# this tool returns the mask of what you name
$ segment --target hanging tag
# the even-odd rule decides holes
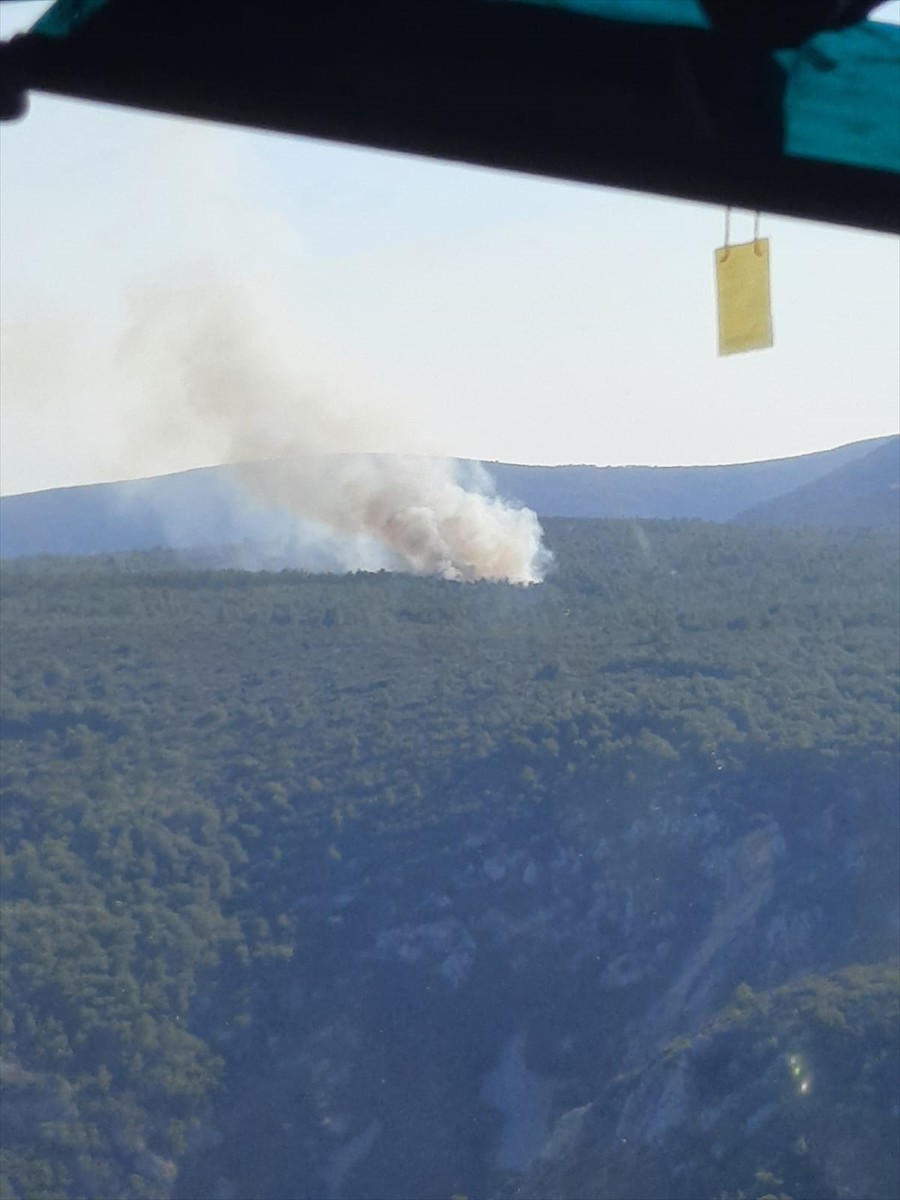
[[[772,347],[773,343],[773,331],[771,307],[768,239],[757,239],[750,243],[724,246],[715,251],[718,316],[719,356]]]

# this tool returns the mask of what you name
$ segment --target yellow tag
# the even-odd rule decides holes
[[[719,355],[726,355],[773,346],[773,331],[771,310],[768,239],[760,239],[753,242],[718,248],[715,252],[718,313]]]

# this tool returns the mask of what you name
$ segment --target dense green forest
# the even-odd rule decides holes
[[[341,946],[343,916],[301,900],[396,876],[408,891],[430,877],[472,830],[498,821],[577,828],[579,838],[622,839],[670,780],[691,777],[723,804],[751,766],[776,806],[791,803],[790,821],[812,824],[840,772],[891,774],[898,750],[898,573],[896,537],[872,531],[772,530],[687,522],[547,521],[556,567],[542,586],[459,584],[387,573],[340,576],[219,571],[175,552],[9,562],[2,569],[2,982],[3,1200],[160,1200],[177,1194],[180,1164],[203,1154],[216,1109],[233,1083],[235,1054],[260,1022],[257,980],[325,978]],[[884,873],[897,853],[889,828],[881,842]],[[809,867],[810,887],[826,885],[827,865]],[[802,767],[814,783],[791,787]]]

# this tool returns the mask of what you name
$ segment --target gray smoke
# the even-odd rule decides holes
[[[488,473],[472,468],[463,473],[452,460],[392,455],[358,455],[346,453],[364,430],[392,424],[380,414],[367,414],[340,394],[329,395],[303,381],[302,347],[279,313],[212,280],[177,288],[143,290],[130,296],[126,325],[114,356],[121,387],[140,397],[131,410],[141,415],[134,446],[146,450],[178,438],[235,467],[233,472],[257,508],[261,503],[281,519],[281,555],[290,558],[291,539],[283,529],[286,515],[295,523],[297,559],[305,560],[316,531],[342,546],[336,557],[347,568],[378,565],[460,581],[490,580],[524,584],[540,582],[550,561],[536,514],[496,497]]]

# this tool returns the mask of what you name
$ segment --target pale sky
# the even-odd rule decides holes
[[[4,494],[175,470],[218,461],[218,446],[198,427],[134,448],[147,396],[124,379],[117,348],[128,298],[203,275],[277,313],[279,352],[291,354],[299,423],[310,394],[346,415],[346,449],[434,453],[527,463],[690,464],[747,461],[802,453],[897,431],[900,388],[900,252],[897,238],[762,215],[762,234],[771,240],[775,348],[720,360],[716,354],[713,251],[723,238],[724,210],[613,190],[560,183],[34,95],[26,118],[0,128],[0,297],[2,410],[0,488]],[[46,5],[3,5],[2,34],[27,26]],[[752,216],[734,213],[732,241],[750,240]]]

